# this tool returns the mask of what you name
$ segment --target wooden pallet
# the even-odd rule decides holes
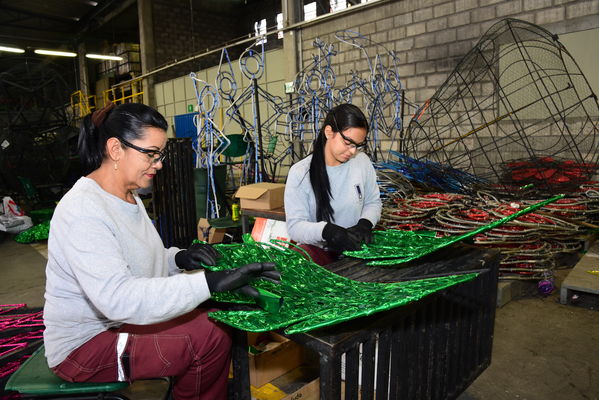
[[[578,262],[562,283],[560,293],[560,300],[561,304],[567,304],[571,294],[570,291],[577,291],[599,295],[599,276],[586,271],[599,270],[599,240],[591,246],[587,252]]]

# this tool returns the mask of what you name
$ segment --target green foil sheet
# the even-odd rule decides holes
[[[363,245],[360,251],[345,251],[344,255],[352,257],[370,260],[367,265],[387,266],[405,263],[417,259],[453,244],[473,237],[483,232],[494,229],[496,227],[558,200],[566,195],[561,194],[525,208],[513,214],[461,235],[438,238],[431,235],[431,232],[419,232],[392,230],[375,231],[373,243]]]
[[[267,291],[284,299],[278,313],[274,313],[259,309],[246,311],[217,311],[209,314],[213,318],[243,331],[261,332],[285,328],[285,332],[289,334],[304,332],[402,306],[449,287],[472,279],[478,274],[474,273],[394,283],[377,283],[353,281],[330,272],[314,263],[305,259],[300,253],[290,250],[282,250],[271,247],[265,248],[260,244],[254,242],[246,235],[244,244],[214,245],[221,255],[216,266],[204,266],[209,269],[218,270],[238,267],[253,262],[275,262],[281,274],[281,285],[263,280],[256,280],[252,286]],[[238,294],[229,292],[215,294],[216,301],[254,303],[253,299],[245,298]]]
[[[32,243],[36,241],[44,240],[48,239],[50,226],[50,221],[46,221],[42,223],[34,226],[20,233],[15,236],[15,241],[19,243],[25,244]]]

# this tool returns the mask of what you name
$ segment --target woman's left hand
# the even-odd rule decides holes
[[[175,262],[177,266],[186,270],[194,270],[199,268],[201,263],[212,266],[216,264],[216,258],[218,257],[218,253],[211,245],[195,243],[186,250],[179,251],[175,256]]]
[[[373,240],[372,228],[373,226],[369,220],[363,218],[358,221],[357,224],[347,229],[348,231],[360,240],[360,243],[370,244]]]

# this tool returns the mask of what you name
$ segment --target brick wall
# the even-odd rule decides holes
[[[311,61],[311,55],[315,53],[312,44],[316,36],[329,43],[339,43],[334,35],[336,31],[347,29],[357,32],[383,45],[390,50],[395,50],[399,56],[399,73],[407,91],[406,97],[419,104],[430,97],[462,58],[491,26],[503,18],[511,17],[534,23],[543,27],[554,33],[561,34],[599,27],[599,0],[408,0],[388,1],[356,13],[346,13],[333,20],[329,20],[301,29],[304,66]],[[367,74],[367,65],[361,53],[354,48],[341,44],[336,58],[340,64],[333,66],[340,83],[346,82],[351,70]]]
[[[560,0],[409,0],[387,1],[382,0],[356,12],[350,11],[303,28],[300,33],[302,62],[304,66],[312,62],[312,56],[318,52],[313,46],[314,39],[319,38],[328,43],[334,43],[338,51],[333,60],[332,68],[336,75],[336,88],[343,87],[352,76],[350,71],[356,71],[365,79],[369,79],[368,63],[362,51],[338,40],[334,33],[346,29],[355,31],[397,53],[400,77],[408,100],[418,105],[429,99],[446,80],[454,68],[492,25],[507,17],[520,19],[540,25],[550,31],[560,35],[589,30],[596,32],[599,27],[599,0],[576,1]],[[157,85],[156,105],[168,118],[185,112],[185,106],[193,102],[191,91],[182,87],[189,84],[187,76],[189,71],[203,69],[206,74],[206,80],[211,82],[215,74],[202,67],[192,66],[178,73],[169,70],[172,76],[183,77]],[[273,94],[285,96],[275,92],[282,91],[283,73],[281,69],[272,83],[270,74],[264,81],[263,87]],[[491,120],[498,115],[486,110],[480,115],[475,115],[472,123],[481,124],[486,120]],[[276,58],[266,62],[267,68],[284,66],[284,62],[290,62],[277,52]],[[472,95],[481,92],[489,92],[490,82],[481,81],[472,86]],[[452,151],[460,152],[474,140],[474,136],[457,143]],[[397,142],[382,138],[382,150],[396,149]],[[264,15],[255,10],[245,20],[255,21]],[[479,154],[469,158],[474,166],[469,172],[474,172],[479,162]],[[468,109],[472,99],[462,97],[463,109]],[[540,141],[546,141],[545,137],[556,138],[560,132],[551,131]],[[496,131],[480,134],[486,138],[494,138]],[[421,151],[427,151],[432,147],[425,142]],[[363,105],[357,96],[352,100],[359,106]],[[378,49],[369,48],[369,53],[372,57]],[[392,109],[388,108],[384,117],[390,116]],[[252,110],[243,110],[247,118]],[[389,62],[388,57],[384,56],[383,63]],[[499,123],[493,129],[504,128]],[[593,67],[594,75],[599,74]],[[464,131],[472,129],[464,126]]]
[[[403,140],[397,140],[398,132],[387,132],[387,136],[380,136],[380,150],[399,149],[413,156],[420,156],[472,172],[487,171],[492,179],[493,166],[510,157],[526,157],[525,143],[521,143],[518,152],[509,146],[510,140],[505,138],[511,134],[523,134],[512,127],[506,134],[503,124],[493,124],[460,141],[446,139],[466,134],[506,112],[489,86],[494,84],[482,75],[472,84],[468,95],[462,94],[458,97],[464,109],[460,111],[460,103],[453,101],[449,104],[436,104],[434,117],[425,104],[444,83],[461,60],[478,42],[491,26],[508,17],[531,22],[559,35],[595,29],[595,36],[599,41],[599,0],[401,0],[397,1],[382,1],[356,12],[350,11],[333,18],[303,28],[301,32],[303,65],[309,65],[316,50],[312,45],[316,37],[335,45],[339,53],[332,59],[332,67],[337,76],[337,86],[344,86],[352,77],[352,71],[368,82],[370,78],[369,64],[363,52],[337,39],[335,33],[342,30],[354,31],[396,53],[399,57],[398,68],[406,99],[415,105],[405,113],[404,124],[408,123],[417,106],[423,105],[425,116],[419,123],[429,119],[429,124],[420,131],[421,124],[413,124],[414,131],[408,130]],[[541,143],[537,145],[525,142],[536,154],[549,155],[555,149],[564,148],[558,156],[570,159],[581,154],[572,154],[572,149],[557,144],[564,142],[560,132],[552,132],[551,118],[532,108],[526,110],[528,119],[538,114],[538,129],[526,128],[525,135],[535,134]],[[465,119],[464,112],[475,95],[487,99],[484,110]],[[594,154],[584,155],[596,147],[583,144],[580,150],[587,161],[595,158]],[[366,48],[373,62],[376,54],[384,54],[381,48],[370,46]],[[359,95],[352,97],[352,102],[366,110],[366,100]],[[445,92],[456,89],[462,82],[458,79],[443,87]],[[499,136],[504,136],[497,148],[489,145]],[[383,117],[389,118],[394,110],[390,107],[383,111]],[[599,75],[594,66],[587,74]],[[554,142],[555,146],[550,148],[542,144]],[[589,133],[580,131],[579,138]],[[449,128],[453,123],[456,129]],[[529,93],[521,90],[522,95]]]
[[[231,10],[226,8],[216,11],[207,11],[197,7],[191,14],[189,0],[153,0],[154,42],[156,67],[175,60],[182,59],[203,49],[211,47],[216,44],[229,41],[239,35],[234,19],[229,17]],[[192,62],[176,66],[156,76],[158,82],[187,74],[191,71],[199,69]]]
[[[242,7],[230,2],[211,2],[209,6],[203,6],[196,1],[191,8],[189,0],[153,0],[153,9],[154,39],[156,65],[158,66],[220,46],[253,32],[253,23],[260,16],[269,18],[268,26],[273,27],[276,13],[280,12],[280,1],[272,0],[256,3],[251,1]],[[193,71],[210,67],[218,64],[221,54],[215,54],[170,68],[164,72],[157,74],[156,81],[160,82],[188,74]],[[241,46],[230,50],[230,54],[233,59],[238,57],[245,47]]]

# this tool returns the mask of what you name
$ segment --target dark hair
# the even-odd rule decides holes
[[[368,133],[368,122],[365,116],[359,108],[351,104],[340,104],[329,111],[324,121],[317,137],[314,143],[312,157],[309,170],[311,183],[315,197],[316,203],[316,213],[317,221],[334,222],[334,211],[330,205],[331,195],[330,183],[326,169],[324,150],[327,138],[323,131],[328,124],[334,132],[342,132],[350,128],[364,128]]]
[[[140,103],[126,103],[110,109],[101,109],[85,117],[82,122],[78,140],[78,151],[84,170],[85,175],[100,167],[105,157],[105,146],[108,139],[114,137],[128,141],[142,138],[144,134],[144,129],[148,127],[154,127],[167,130],[168,124],[164,117],[155,109]],[[105,117],[98,121],[96,112]]]

